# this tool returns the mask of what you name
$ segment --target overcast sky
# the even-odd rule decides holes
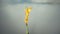
[[[2,34],[25,34],[26,32],[26,27],[24,21],[24,15],[25,17],[24,9],[29,6],[32,6],[32,8],[29,18],[29,33],[32,34],[60,34],[60,5],[56,4],[55,5],[51,4],[18,4],[18,1],[20,0],[3,0],[3,2],[7,3],[11,3],[11,4],[5,4],[3,3],[5,5],[2,5],[2,10],[1,8],[2,13],[1,17],[2,16],[1,30],[0,30]],[[34,2],[38,1],[40,0],[36,0]],[[12,4],[13,3],[15,3],[17,4]],[[23,2],[24,2],[24,1],[23,0]]]
[[[14,3],[26,2],[56,2],[54,3],[59,2],[60,2],[60,0],[2,0],[3,2]]]

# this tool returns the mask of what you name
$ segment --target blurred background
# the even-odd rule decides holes
[[[0,31],[1,33],[0,34],[26,34],[26,26],[24,22],[24,18],[25,14],[24,9],[27,7],[32,6],[32,8],[29,18],[29,24],[28,22],[29,28],[29,33],[32,34],[60,34],[60,0],[1,0],[1,7],[0,5],[1,9],[0,7],[1,13],[1,24]]]

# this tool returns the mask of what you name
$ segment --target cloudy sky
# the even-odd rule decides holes
[[[29,6],[32,6],[32,10],[29,17],[29,23],[28,24],[29,24],[29,32],[30,34],[60,34],[60,5],[57,4],[20,4],[18,3],[20,0],[2,0],[2,2],[3,4],[2,4],[2,8],[1,8],[2,14],[1,17],[2,17],[2,20],[1,20],[2,22],[1,22],[1,30],[0,30],[2,34],[25,34],[26,33],[26,27],[24,22],[24,16],[25,16],[24,9]],[[43,1],[43,0],[31,0],[35,2],[38,2],[38,1]],[[7,4],[7,3],[11,3],[11,4]],[[26,2],[26,1],[23,1],[23,2]],[[45,0],[44,0],[45,1]],[[46,0],[47,1],[47,0]],[[14,4],[15,3],[15,4]]]
[[[26,2],[56,2],[54,3],[58,2],[59,4],[60,0],[2,0],[3,2],[14,3]]]

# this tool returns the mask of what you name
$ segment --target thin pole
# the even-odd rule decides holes
[[[29,28],[27,23],[26,26],[26,34],[29,34]]]

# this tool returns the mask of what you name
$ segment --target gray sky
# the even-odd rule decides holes
[[[24,21],[24,15],[25,17],[24,9],[29,6],[32,6],[32,10],[29,17],[29,30],[30,34],[59,34],[60,32],[60,5],[56,4],[3,4],[2,7],[1,12],[2,10],[2,17],[1,30],[0,30],[2,34],[25,34],[26,32],[26,27]],[[11,0],[7,0],[9,1]],[[6,2],[7,2],[7,1],[6,0]]]
[[[51,2],[56,3],[60,3],[60,0],[2,0],[3,2],[8,3],[15,3],[26,2],[38,2],[36,3],[41,2]]]

